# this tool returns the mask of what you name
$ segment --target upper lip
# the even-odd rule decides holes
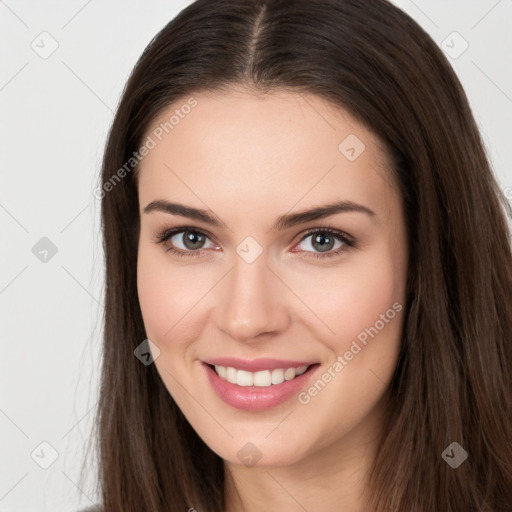
[[[316,363],[314,362],[276,359],[272,358],[264,358],[248,360],[230,357],[220,357],[202,361],[207,364],[228,367],[232,367],[238,369],[252,372],[277,369],[298,368],[304,366],[309,366]]]

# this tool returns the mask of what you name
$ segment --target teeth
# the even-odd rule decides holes
[[[240,386],[252,386],[253,384],[253,375],[251,372],[240,370],[238,370],[237,373],[236,379],[236,383]]]
[[[308,368],[307,364],[296,369],[294,368],[267,370],[252,372],[242,370],[238,370],[232,367],[227,367],[215,365],[215,370],[220,377],[228,382],[242,386],[249,386],[268,387],[272,385],[276,385],[294,378],[304,373]]]

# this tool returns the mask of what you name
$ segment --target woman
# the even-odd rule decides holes
[[[196,0],[168,24],[146,48],[127,83],[106,145],[100,188],[106,269],[104,356],[98,420],[99,473],[104,511],[188,511],[229,512],[269,510],[443,512],[512,510],[512,326],[512,259],[506,215],[511,211],[492,173],[464,91],[442,52],[416,22],[386,0]]]

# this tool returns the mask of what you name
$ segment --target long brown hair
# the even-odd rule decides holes
[[[207,512],[224,511],[224,462],[197,435],[174,402],[153,365],[144,366],[133,354],[146,336],[137,295],[136,270],[139,224],[135,153],[139,150],[149,125],[169,104],[202,91],[228,90],[233,85],[244,85],[265,93],[279,88],[317,95],[346,110],[383,140],[395,164],[393,169],[404,202],[410,250],[405,321],[399,360],[389,389],[391,400],[379,450],[369,475],[367,511],[420,512],[512,511],[512,256],[507,218],[512,212],[493,175],[464,90],[440,48],[414,20],[386,0],[198,0],[184,9],[154,37],[139,59],[127,83],[110,132],[104,156],[100,188],[106,272],[103,359],[99,406],[97,413],[97,448],[99,452],[99,482],[105,512],[184,512],[190,507]],[[455,470],[443,460],[442,453],[454,441],[468,452],[468,459]]]

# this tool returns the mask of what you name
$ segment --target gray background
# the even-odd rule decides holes
[[[148,3],[116,0],[31,1],[9,0],[0,2],[0,156],[0,224],[1,228],[0,305],[1,346],[0,369],[0,508],[1,512],[71,511],[100,499],[91,491],[94,480],[94,459],[91,463],[87,484],[78,488],[78,479],[97,398],[103,291],[103,256],[99,226],[100,202],[94,196],[106,136],[123,87],[131,69],[150,39],[190,1],[155,1]],[[422,25],[447,54],[466,91],[496,176],[508,197],[512,200],[512,76],[510,55],[512,48],[512,4],[510,0],[447,1],[417,0],[394,1]]]

